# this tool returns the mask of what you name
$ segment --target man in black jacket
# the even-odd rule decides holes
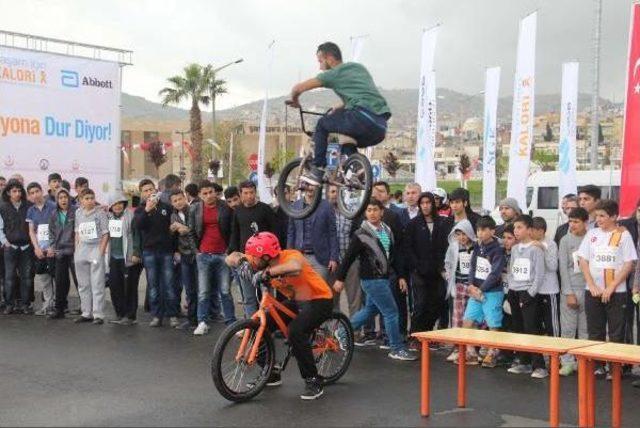
[[[340,293],[344,286],[344,281],[351,265],[357,257],[360,262],[360,273],[363,291],[366,293],[365,306],[351,318],[352,328],[356,330],[362,327],[377,313],[382,313],[391,351],[388,355],[390,358],[407,361],[416,360],[417,356],[407,351],[400,333],[398,309],[389,284],[389,278],[395,270],[399,270],[400,262],[396,255],[395,241],[389,227],[382,222],[382,214],[385,206],[377,199],[371,199],[366,209],[366,220],[354,235],[343,261],[338,270],[337,279],[334,285],[335,292]],[[408,291],[406,281],[402,280],[400,286],[404,292]]]
[[[273,233],[276,233],[276,221],[274,212],[270,206],[257,200],[256,191],[256,185],[250,181],[246,181],[240,184],[240,191],[242,204],[235,209],[232,221],[230,238],[229,243],[229,254],[236,251],[243,252],[247,240],[256,233],[265,231]]]
[[[447,219],[438,215],[433,194],[426,192],[419,197],[420,214],[410,222],[405,229],[403,238],[405,266],[400,280],[406,280],[410,278],[414,300],[414,304],[412,316],[412,332],[432,330],[441,313],[442,308],[445,304],[446,286],[443,277],[445,255],[448,247],[448,236],[451,229],[451,224]]]
[[[9,314],[13,313],[16,302],[15,290],[17,278],[16,271],[19,273],[21,306],[20,311],[26,314],[31,313],[29,306],[29,301],[33,285],[33,249],[30,244],[28,224],[26,220],[28,208],[32,205],[27,201],[25,188],[16,180],[9,180],[2,194],[2,201],[0,208],[1,223],[0,228],[0,241],[4,249],[5,281],[5,299],[6,305],[4,313]]]
[[[170,317],[170,327],[178,327],[178,299],[174,285],[175,278],[174,259],[174,253],[177,248],[177,242],[175,236],[170,231],[172,207],[160,201],[160,196],[156,190],[155,184],[149,179],[142,179],[139,184],[139,188],[143,202],[136,209],[134,215],[134,226],[141,232],[143,264],[146,270],[149,304],[153,318],[150,324],[151,328],[161,326],[163,317]]]

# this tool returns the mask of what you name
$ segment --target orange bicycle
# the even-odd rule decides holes
[[[273,370],[284,371],[291,356],[291,347],[288,346],[283,360],[280,364],[276,364],[275,346],[272,334],[267,328],[269,316],[287,340],[288,336],[288,328],[282,315],[292,319],[296,318],[296,313],[277,300],[271,293],[271,283],[258,283],[262,290],[262,298],[257,312],[249,319],[239,320],[225,329],[217,341],[213,355],[211,367],[213,382],[222,396],[231,401],[240,402],[251,399],[263,390]],[[325,385],[334,383],[346,373],[353,355],[354,345],[354,336],[349,319],[342,313],[334,312],[311,334],[312,349],[319,375]]]

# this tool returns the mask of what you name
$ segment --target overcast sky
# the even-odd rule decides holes
[[[439,23],[441,27],[435,58],[437,86],[472,94],[482,90],[485,66],[502,65],[501,96],[512,92],[519,18],[536,9],[538,10],[537,65],[537,93],[560,92],[561,62],[574,59],[580,62],[580,91],[592,92],[591,40],[594,1],[588,0],[225,0],[0,0],[0,29],[78,41],[133,50],[134,65],[125,69],[123,91],[158,102],[158,90],[165,86],[165,78],[179,73],[189,62],[212,63],[217,66],[244,57],[244,62],[223,70],[220,77],[227,79],[229,94],[220,99],[218,108],[227,108],[261,98],[264,94],[266,49],[271,40],[276,40],[275,62],[270,92],[274,95],[285,94],[298,79],[314,76],[317,71],[315,49],[319,43],[330,40],[339,44],[347,57],[351,36],[368,34],[361,60],[370,70],[378,85],[387,88],[416,88],[419,75],[420,36],[423,29]],[[631,0],[603,0],[601,60],[601,95],[621,101],[623,95]]]

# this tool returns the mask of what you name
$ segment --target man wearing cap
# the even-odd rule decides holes
[[[513,223],[518,216],[522,214],[522,211],[519,206],[518,201],[514,198],[508,197],[500,201],[499,208],[499,212],[502,219],[504,223],[497,227],[495,233],[498,238],[502,239],[503,237],[504,231],[508,224]]]

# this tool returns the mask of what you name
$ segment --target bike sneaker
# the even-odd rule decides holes
[[[301,177],[301,180],[311,185],[318,186],[322,185],[325,172],[324,169],[315,166],[311,166],[308,170],[303,173]]]
[[[446,361],[450,362],[454,362],[458,361],[458,356],[459,354],[457,350],[453,350],[446,359]]]
[[[388,355],[390,358],[403,361],[416,361],[419,357],[413,353],[410,352],[405,349],[401,349],[399,350],[390,352]]]
[[[355,340],[354,345],[358,347],[374,346],[378,343],[375,337],[370,335],[362,335],[357,339]]]
[[[547,369],[543,368],[538,368],[534,370],[533,371],[531,375],[532,378],[541,379],[545,378],[549,376],[549,373]]]
[[[209,326],[205,323],[207,322],[201,321],[198,325],[195,330],[194,329],[193,335],[197,336],[201,336],[207,334],[209,331]]]
[[[532,373],[532,369],[531,365],[527,364],[518,364],[511,367],[507,370],[508,373],[515,374],[530,374]]]
[[[274,369],[271,374],[268,380],[267,381],[266,386],[273,387],[282,385],[282,381],[281,374],[278,370]]]
[[[305,379],[305,391],[299,396],[303,400],[313,400],[318,398],[323,395],[323,388],[322,384],[318,378],[314,376],[314,378]]]
[[[152,327],[160,327],[162,323],[161,319],[157,317],[155,317],[150,321],[149,326]]]

